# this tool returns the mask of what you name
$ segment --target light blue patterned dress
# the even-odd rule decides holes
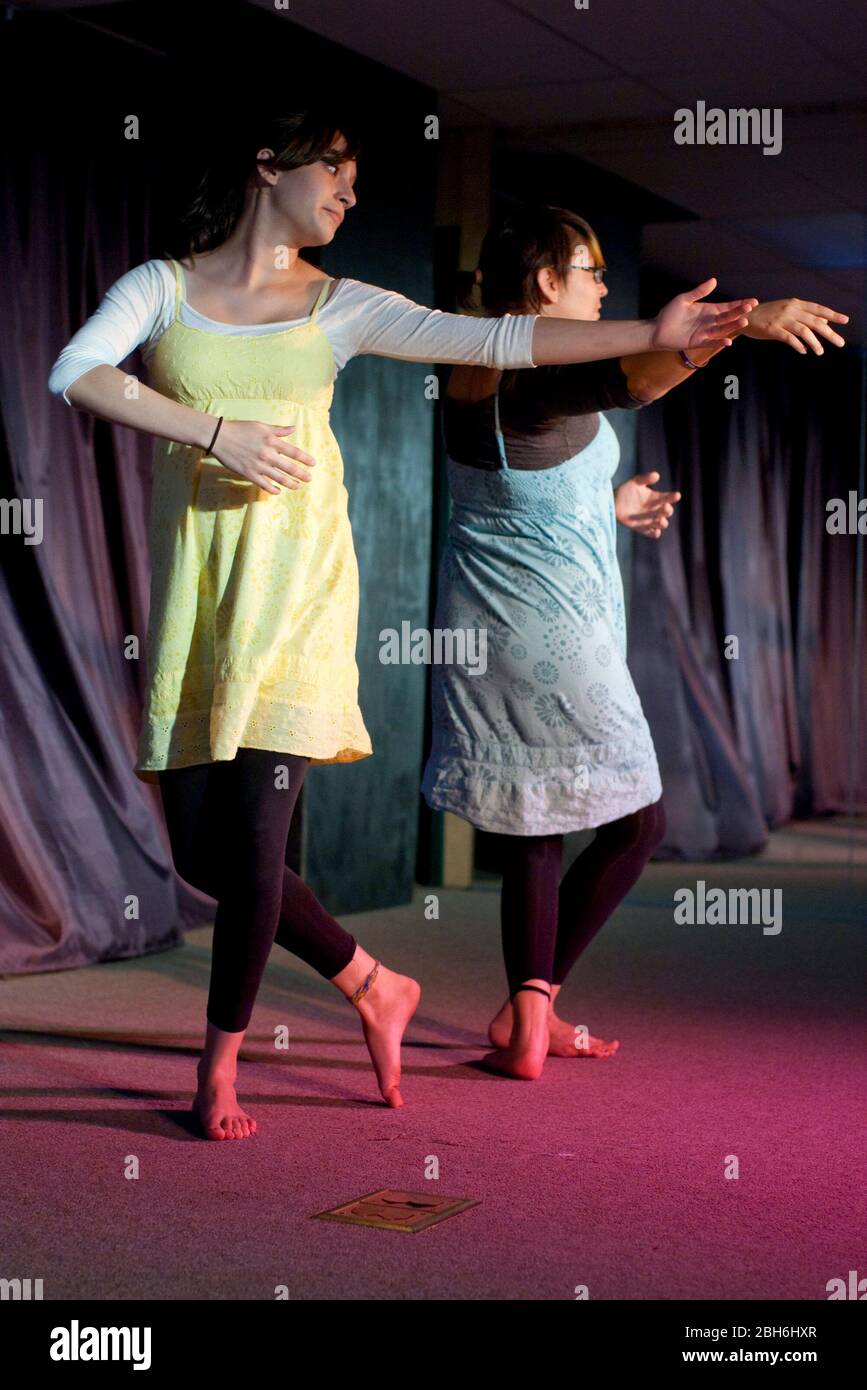
[[[611,424],[600,414],[598,431],[585,449],[553,468],[509,469],[496,416],[501,468],[493,472],[446,459],[453,508],[439,577],[436,629],[486,629],[487,669],[473,675],[473,663],[432,665],[432,746],[421,789],[430,808],[454,812],[482,830],[517,835],[548,835],[597,827],[658,801],[663,791],[652,738],[627,665],[623,586],[617,558],[612,477],[619,463],[619,443]]]

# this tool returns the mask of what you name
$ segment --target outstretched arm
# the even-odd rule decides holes
[[[741,336],[763,341],[785,341],[803,355],[807,352],[806,342],[817,355],[823,355],[824,350],[816,334],[821,335],[836,346],[845,346],[845,340],[829,326],[832,322],[846,324],[849,317],[825,306],[792,298],[763,303],[748,312],[748,325],[729,333],[730,338]],[[624,356],[619,361],[626,378],[629,391],[639,399],[648,402],[659,398],[694,374],[694,370],[684,363],[678,353],[654,352]],[[721,350],[724,344],[710,344],[687,354],[699,367]]]
[[[728,344],[728,334],[747,325],[746,313],[757,303],[752,299],[710,305],[699,302],[717,283],[712,279],[671,301],[655,319],[591,322],[536,315],[506,315],[490,318],[444,312],[419,305],[402,295],[360,282],[350,282],[349,292],[343,294],[344,315],[335,327],[340,340],[341,362],[355,355],[374,354],[407,361],[480,365],[503,370],[587,362],[658,349],[697,348],[712,341]]]
[[[655,319],[591,323],[545,316],[537,316],[532,341],[534,365],[553,365],[663,350],[691,350],[712,345],[716,350],[733,342],[732,335],[747,326],[749,313],[759,302],[751,297],[717,304],[700,303],[716,286],[716,279],[712,277],[693,289],[677,296],[667,304]]]

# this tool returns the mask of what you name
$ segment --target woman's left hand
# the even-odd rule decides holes
[[[830,323],[848,323],[848,316],[821,305],[795,298],[760,303],[748,313],[749,322],[747,327],[739,330],[740,336],[768,341],[776,340],[786,342],[801,354],[806,354],[805,342],[818,355],[823,355],[824,350],[816,335],[820,335],[840,348],[846,341],[830,327]]]
[[[673,513],[674,507],[681,497],[680,492],[657,492],[649,485],[659,481],[660,474],[654,471],[647,474],[637,474],[614,489],[616,519],[624,525],[654,539],[658,539],[663,529],[668,527],[668,519]]]

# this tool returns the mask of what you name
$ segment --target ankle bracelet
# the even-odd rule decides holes
[[[360,987],[354,992],[350,998],[350,1003],[357,1004],[362,997],[368,992],[374,981],[380,968],[380,963],[378,960]]]

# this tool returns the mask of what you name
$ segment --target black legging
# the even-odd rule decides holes
[[[523,982],[537,978],[561,986],[577,959],[639,877],[647,861],[664,836],[666,820],[662,799],[654,804],[597,828],[593,842],[580,854],[561,881],[563,836],[498,836],[504,855],[501,918],[503,952],[510,994]]]
[[[312,966],[320,974],[330,980],[352,960],[357,941],[329,915],[306,884],[284,862],[291,817],[310,761],[306,757],[259,749],[239,748],[234,759],[160,771],[159,782],[175,867],[181,878],[217,900],[207,1019],[225,1032],[242,1032],[248,1025],[273,940]]]

